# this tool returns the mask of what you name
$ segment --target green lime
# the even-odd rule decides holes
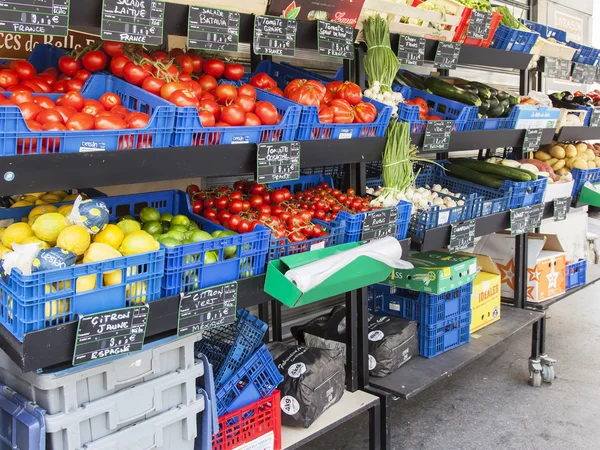
[[[130,219],[126,219],[118,222],[117,225],[123,232],[125,236],[126,235],[132,232],[141,230],[141,225],[138,221]]]
[[[198,230],[199,228],[199,227],[195,222],[191,221],[188,227],[188,230]]]
[[[164,237],[160,236],[157,240],[166,247],[168,248],[172,248],[177,246],[181,244],[178,240],[171,237]]]
[[[185,233],[189,230],[188,229],[187,227],[182,225],[178,225],[171,223],[169,230],[170,231],[174,230],[175,231],[179,231],[183,233]]]
[[[173,217],[171,221],[171,225],[182,225],[187,229],[190,223],[190,219],[187,216],[183,215],[177,215]]]
[[[141,229],[153,235],[156,234],[161,234],[163,231],[163,227],[161,223],[157,221],[146,221],[148,222],[144,222]]]
[[[165,221],[161,220],[160,222],[162,226],[163,233],[166,233],[170,228],[170,221]]]
[[[224,255],[225,259],[229,259],[235,257],[237,253],[237,246],[229,246],[224,249]],[[224,230],[226,231],[222,231],[220,237],[223,238],[231,236],[233,236],[239,234],[235,232],[230,230]]]
[[[182,242],[182,244],[192,244],[196,242],[190,239],[184,239]]]
[[[139,215],[142,222],[159,221],[161,216],[160,212],[156,209],[151,207],[146,207],[141,210]]]
[[[182,241],[185,237],[184,238],[184,233],[180,231],[171,229],[166,234],[167,236],[171,238],[176,239],[179,241]]]
[[[159,218],[158,220],[162,222],[162,221],[166,221],[169,222],[172,220],[173,216],[172,214],[166,213],[162,213]]]
[[[221,234],[224,233],[224,230],[216,230],[211,233],[211,234],[213,238],[217,238],[221,237]]]
[[[135,218],[133,216],[129,215],[126,215],[119,218],[118,221],[119,222],[126,220],[134,220],[135,222]]]
[[[216,252],[212,251],[205,253],[204,264],[209,264],[216,263],[218,260],[218,256]]]
[[[203,241],[212,240],[213,238],[210,234],[204,231],[200,230],[196,230],[189,233],[190,235],[190,239],[195,242],[199,242]]]

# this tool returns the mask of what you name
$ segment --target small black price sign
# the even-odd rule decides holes
[[[68,36],[69,26],[69,18],[70,0],[18,0],[16,1],[4,1],[0,2],[0,32],[5,33],[11,33],[37,35]]]
[[[325,56],[342,58],[351,60],[354,59],[354,29],[350,26],[335,22],[319,20],[317,29],[318,49],[319,54]]]
[[[148,304],[81,316],[80,315],[72,364],[75,365],[142,350],[149,310]]]
[[[540,145],[542,136],[544,129],[540,128],[532,128],[526,130],[522,148],[522,153],[537,151]]]
[[[600,125],[600,107],[594,107],[592,110],[590,118],[589,127],[599,127]]]
[[[571,61],[558,58],[550,57],[545,57],[545,72],[547,77],[552,78],[567,80],[569,80],[570,74],[571,65]]]
[[[464,250],[473,246],[475,239],[476,220],[469,220],[464,222],[455,224],[451,224],[451,232],[449,245],[448,247],[450,252],[455,252]]]
[[[103,8],[101,24],[101,36],[103,40],[115,41],[129,43],[135,43],[153,46],[160,46],[163,42],[163,36],[165,0],[139,0],[135,1],[125,0],[103,0]]]
[[[423,152],[442,152],[448,150],[450,142],[453,124],[453,122],[449,120],[441,120],[439,121],[428,121],[426,127],[423,145]]]
[[[400,34],[399,37],[398,54],[398,58],[401,63],[405,65],[422,66],[424,63],[424,57],[426,42],[426,38]]]
[[[260,55],[264,55],[287,56],[291,57],[295,56],[296,35],[297,31],[297,24],[296,20],[270,16],[255,16],[253,48],[255,54]]]
[[[476,10],[472,10],[472,11],[467,32],[467,37],[475,39],[487,39],[489,36],[491,28],[492,17],[492,13]]]
[[[257,144],[258,148],[257,155],[257,181],[262,184],[282,181],[297,180],[300,176],[300,142],[295,141],[285,142],[263,143]]]
[[[529,229],[534,229],[540,227],[543,219],[544,204],[536,204],[528,207],[529,209]]]
[[[457,43],[440,41],[439,40],[436,52],[434,62],[434,66],[440,69],[456,69],[460,55],[461,45],[460,43]]]
[[[190,48],[217,51],[237,51],[239,42],[240,15],[238,12],[209,8],[198,6],[189,6],[188,27],[188,47]]]
[[[178,321],[178,336],[183,336],[234,323],[236,319],[236,310],[238,286],[237,282],[232,282],[189,293],[181,293]]]
[[[595,81],[597,72],[597,68],[598,67],[587,64],[585,66],[585,83],[588,84],[593,84]]]
[[[511,235],[518,235],[526,233],[530,230],[540,227],[543,218],[544,204],[538,204],[511,210],[510,213],[510,227]]]
[[[571,197],[566,197],[562,198],[555,198],[553,202],[554,204],[554,221],[562,221],[566,220],[567,215],[570,209]]]
[[[394,236],[396,232],[397,222],[397,208],[395,207],[366,212],[362,231],[361,240],[367,242],[389,236]]]
[[[600,83],[600,67],[598,66],[596,66],[596,72],[595,81],[596,83]]]
[[[586,75],[586,68],[584,64],[578,63],[574,63],[573,66],[572,75],[571,73],[572,82],[577,83],[581,83],[581,84],[585,83]]]

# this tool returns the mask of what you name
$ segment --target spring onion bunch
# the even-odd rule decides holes
[[[523,31],[531,31],[517,19],[514,16],[507,6],[496,6],[495,11],[503,15],[500,23],[505,26],[515,29]]]
[[[364,59],[364,67],[369,87],[373,88],[378,80],[381,93],[392,91],[391,87],[395,77],[400,67],[400,63],[390,44],[390,39],[389,22],[378,14],[376,14],[365,19],[363,23],[363,28],[367,49],[367,53]]]

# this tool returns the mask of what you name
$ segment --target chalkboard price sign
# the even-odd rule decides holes
[[[540,145],[543,132],[543,128],[533,128],[526,130],[522,148],[522,153],[537,151]]]
[[[371,211],[365,213],[365,218],[363,222],[363,228],[361,238],[361,240],[367,242],[389,236],[395,236],[397,225],[397,207],[392,208],[389,208]]]
[[[149,309],[148,305],[144,305],[97,313],[79,317],[73,360],[73,365],[81,364],[86,362],[99,360],[118,355],[122,355],[142,350],[145,334]]]
[[[571,61],[558,58],[550,57],[545,57],[545,72],[547,77],[552,78],[567,80],[569,80],[571,65]]]
[[[103,11],[101,25],[101,36],[103,40],[142,44],[152,46],[160,46],[163,42],[163,35],[165,0],[103,0]]]
[[[565,197],[563,198],[555,198],[553,202],[554,204],[554,212],[553,216],[555,221],[565,221],[570,208],[571,197]]]
[[[188,20],[188,47],[190,48],[217,51],[238,51],[239,38],[240,16],[239,12],[228,11],[198,6],[190,6]]]
[[[281,181],[295,180],[300,177],[300,143],[296,141],[284,142],[264,143],[258,144],[257,161],[257,181],[262,184]]]
[[[467,31],[467,37],[475,39],[488,39],[491,30],[492,14],[488,12],[481,11],[473,9],[471,13],[469,24]]]
[[[529,229],[539,228],[543,219],[544,204],[536,204],[528,207],[529,209]]]
[[[319,55],[349,59],[354,59],[354,29],[350,26],[339,23],[319,20],[317,30],[318,48]]]
[[[297,28],[297,21],[290,19],[285,19],[280,17],[266,16],[255,16],[253,48],[255,54],[260,55],[265,55],[286,56],[291,57],[295,56],[295,48]]]
[[[598,67],[587,64],[585,66],[585,83],[588,84],[592,84],[595,82],[597,70],[597,68]]]
[[[235,322],[236,318],[236,313],[237,295],[238,287],[237,282],[232,282],[189,293],[182,293],[180,301],[178,324],[178,335],[183,336],[200,332],[205,330],[230,324]]]
[[[599,127],[600,125],[600,107],[594,107],[591,113],[589,125],[589,127]]]
[[[428,121],[426,127],[423,145],[423,152],[442,152],[448,150],[450,142],[452,130],[453,122],[449,120],[437,120],[435,121]]]
[[[576,63],[574,63],[573,68],[572,75],[571,73],[572,81],[572,82],[577,83],[581,83],[581,84],[585,83],[586,75],[586,69],[584,64]]]
[[[454,252],[461,251],[474,246],[476,222],[475,220],[469,220],[464,222],[455,224],[451,224],[451,232],[449,246],[449,251]]]
[[[40,35],[67,36],[69,27],[69,18],[70,0],[19,0],[15,1],[0,1],[0,32],[9,33]]]
[[[405,65],[422,66],[424,63],[424,59],[426,40],[426,38],[400,34],[399,36],[398,57],[401,63]]]
[[[510,227],[511,235],[518,235],[526,233],[530,230],[540,227],[543,218],[544,204],[538,204],[511,210],[510,213]]]
[[[442,69],[456,69],[460,55],[461,45],[460,43],[456,43],[450,42],[439,41],[438,44],[435,57],[434,62],[435,67]]]

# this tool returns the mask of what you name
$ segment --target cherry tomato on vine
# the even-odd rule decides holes
[[[84,54],[81,59],[83,67],[91,72],[97,72],[105,69],[107,65],[108,61],[107,55],[104,52],[97,50],[91,51]]]

